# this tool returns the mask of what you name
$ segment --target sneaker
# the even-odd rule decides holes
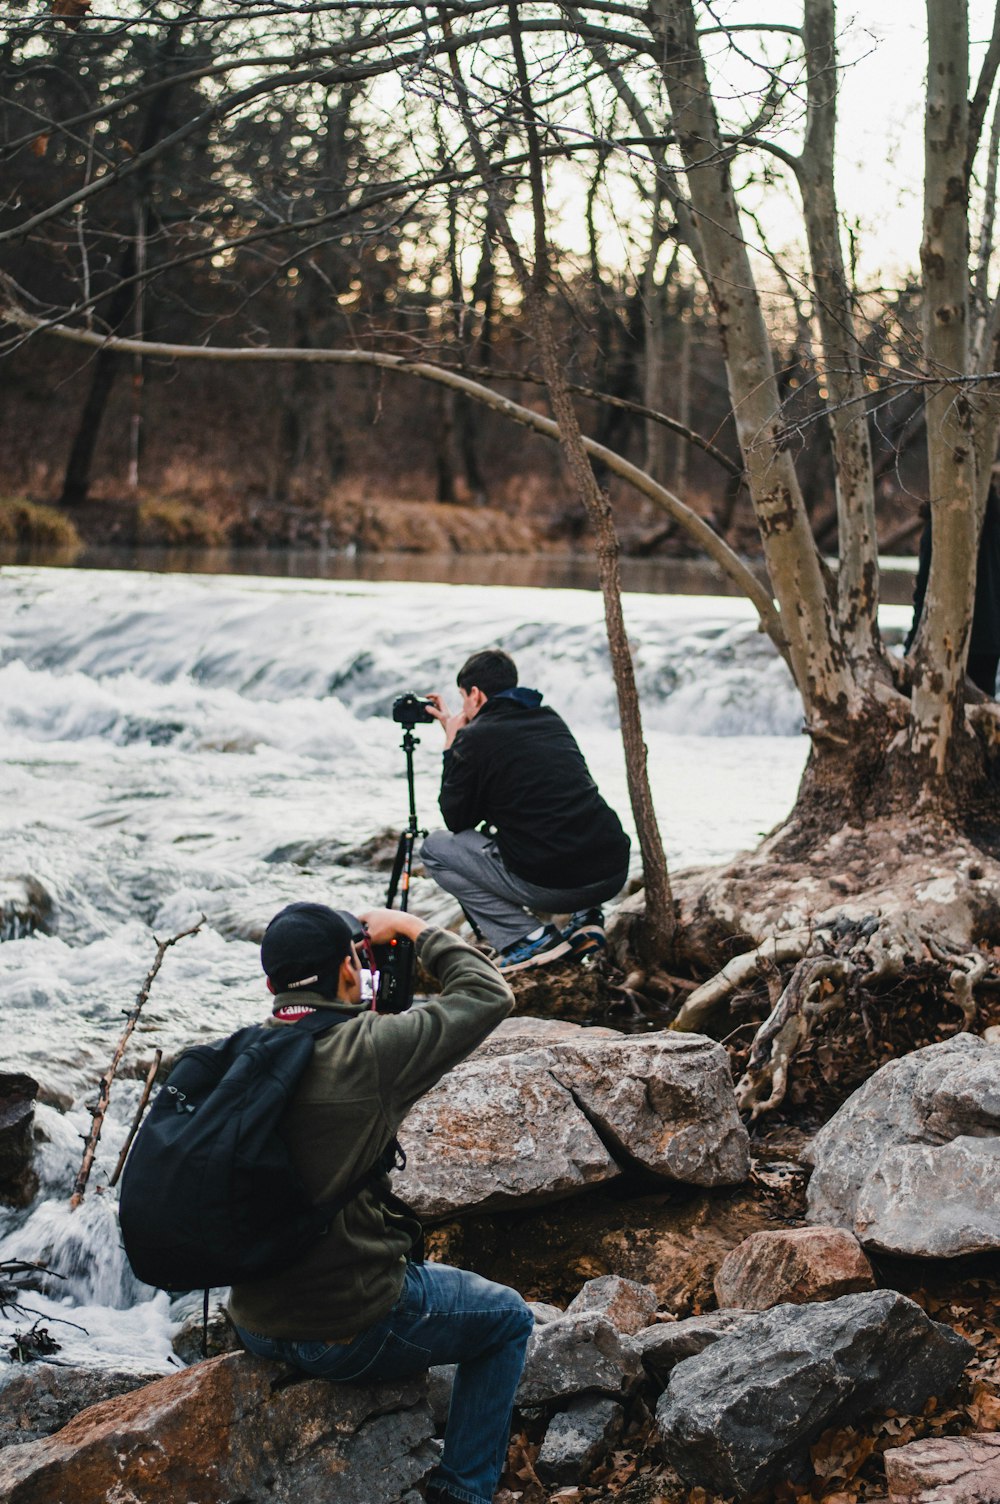
[[[569,941],[551,924],[546,924],[538,937],[519,940],[501,951],[497,963],[498,968],[504,975],[532,967],[546,965],[569,954],[571,949]]]
[[[581,959],[605,948],[607,943],[604,927],[604,918],[602,908],[592,908],[575,912],[561,932],[561,936],[568,943],[574,959]]]

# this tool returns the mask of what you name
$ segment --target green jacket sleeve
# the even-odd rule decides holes
[[[398,1123],[417,1099],[433,1087],[447,1071],[469,1055],[513,1009],[513,993],[491,962],[452,933],[429,928],[417,940],[418,959],[441,984],[441,994],[398,1015],[380,1015],[373,1020],[371,1035],[376,1057],[380,1093],[388,1119]]]

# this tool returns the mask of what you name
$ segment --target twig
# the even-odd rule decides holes
[[[139,1104],[130,1129],[122,1148],[114,1171],[108,1184],[112,1187],[116,1185],[122,1171],[134,1138],[137,1132],[150,1097],[155,1080],[162,1058],[162,1050],[157,1048],[148,1072]]]
[[[86,1142],[83,1158],[70,1201],[70,1209],[76,1209],[82,1202],[91,1170],[109,1102],[111,1086],[127,1045],[163,960],[167,950],[182,939],[198,932],[206,919],[203,914],[197,924],[167,940],[159,942],[153,964],[137,996],[134,1007],[126,1013],[127,1022],[106,1075],[100,1080],[100,1094],[94,1111],[91,1129]]]

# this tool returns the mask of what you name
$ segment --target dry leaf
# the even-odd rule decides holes
[[[972,1399],[968,1407],[969,1418],[978,1429],[986,1431],[995,1431],[1000,1429],[1000,1396],[983,1386],[976,1385]]]
[[[91,7],[91,0],[52,0],[52,14],[63,21],[68,26],[73,29],[77,29]]]
[[[37,157],[45,157],[50,139],[50,133],[41,134],[34,138],[31,145],[32,153]]]

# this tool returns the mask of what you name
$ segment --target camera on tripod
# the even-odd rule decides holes
[[[417,724],[432,724],[435,718],[428,709],[432,702],[428,699],[420,697],[412,693],[405,693],[394,700],[392,715],[393,721],[407,727],[412,727]]]

